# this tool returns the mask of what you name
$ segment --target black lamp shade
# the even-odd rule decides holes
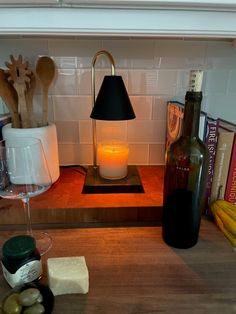
[[[110,75],[112,76],[105,76],[99,92],[94,105],[92,112],[90,116],[92,119],[101,120],[129,120],[135,118],[135,114],[123,81],[121,76]]]

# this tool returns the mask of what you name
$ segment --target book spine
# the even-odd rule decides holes
[[[232,148],[231,158],[228,176],[226,186],[225,196],[225,200],[234,204],[236,204],[236,135],[235,133],[234,139],[233,150]]]
[[[209,153],[209,164],[208,169],[207,180],[205,196],[205,201],[204,210],[203,214],[204,214],[208,215],[211,195],[212,185],[214,171],[214,167],[216,152],[217,145],[218,131],[218,124],[219,126],[218,120],[211,119],[207,119],[206,126],[206,130],[205,143],[207,146]]]
[[[215,163],[214,168],[214,173],[213,177],[212,186],[211,197],[210,202],[213,202],[219,198],[224,198],[227,178],[229,169],[229,165],[231,156],[232,148],[234,137],[234,133],[232,132],[220,132],[219,134],[217,146]]]

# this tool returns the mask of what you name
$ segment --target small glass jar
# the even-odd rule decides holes
[[[8,283],[12,288],[20,284],[31,282],[40,278],[42,274],[42,266],[41,257],[36,247],[36,243],[34,238],[28,235],[21,235],[10,238],[6,241],[3,246],[2,251],[2,259],[1,261],[3,272],[4,277]]]

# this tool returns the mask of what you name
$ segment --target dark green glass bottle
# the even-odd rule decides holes
[[[171,144],[167,156],[164,183],[163,214],[163,222],[162,229],[164,241],[170,246],[178,248],[189,248],[195,245],[198,240],[202,209],[204,202],[204,195],[208,163],[208,151],[206,145],[200,140],[198,135],[202,96],[201,87],[203,71],[191,71],[190,76],[190,87],[185,97],[185,105],[182,134],[178,140]]]

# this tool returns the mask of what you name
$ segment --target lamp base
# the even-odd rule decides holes
[[[126,177],[122,179],[116,180],[110,180],[102,178],[99,174],[99,169],[92,166],[88,167],[86,176],[85,181],[82,192],[84,194],[109,193],[144,193],[144,191],[137,167],[134,165],[128,165],[128,172]]]

